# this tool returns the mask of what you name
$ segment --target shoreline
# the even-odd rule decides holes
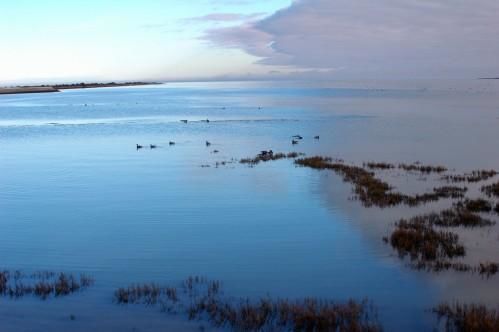
[[[155,82],[131,82],[119,83],[112,82],[108,83],[87,83],[65,84],[59,84],[47,86],[29,86],[7,87],[0,87],[0,95],[5,94],[14,94],[37,93],[46,93],[61,92],[61,90],[82,89],[94,88],[117,87],[136,86],[147,85],[162,84]]]

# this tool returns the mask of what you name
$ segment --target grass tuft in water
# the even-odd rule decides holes
[[[48,272],[50,271],[37,272],[28,276],[19,271],[9,272],[11,271],[0,271],[0,296],[7,296],[13,298],[19,298],[31,294],[45,300],[52,295],[56,297],[62,296],[66,296],[87,288],[91,286],[94,282],[91,277],[84,275],[77,277],[71,274]]]
[[[443,303],[433,309],[433,312],[438,316],[439,320],[444,320],[444,330],[450,332],[486,332],[499,331],[499,311],[495,309],[490,309],[483,305],[473,304],[465,304],[455,303],[453,304]]]
[[[161,287],[155,284],[132,285],[126,288],[120,288],[115,293],[115,303],[128,304],[132,303],[149,305],[160,304],[163,310],[168,312],[183,313],[191,320],[208,320],[214,327],[242,331],[286,331],[290,330],[299,331],[360,331],[373,332],[382,330],[377,318],[377,312],[373,305],[366,300],[360,301],[351,300],[344,303],[340,303],[312,298],[307,298],[299,300],[275,299],[268,297],[252,300],[245,298],[236,299],[223,296],[220,282],[197,276],[191,276],[182,282],[177,293],[177,288],[169,286]],[[174,288],[176,296],[172,297],[171,292]]]

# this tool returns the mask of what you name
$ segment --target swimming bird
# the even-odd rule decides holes
[[[150,149],[154,149],[158,147],[157,146],[153,144],[150,144]]]
[[[189,121],[187,120],[180,120],[181,122],[186,123]]]
[[[314,139],[319,140],[320,136],[318,135],[314,137]]]
[[[136,144],[136,149],[139,150],[137,149],[141,149],[144,147],[142,145]]]
[[[296,140],[292,140],[292,144],[294,145],[298,144],[298,141]]]
[[[205,144],[207,145],[205,146],[209,146],[212,144],[208,141],[207,140]]]
[[[304,138],[300,135],[295,135],[293,136],[292,137],[292,138],[299,139],[300,140]]]
[[[218,153],[220,151],[216,150],[213,150],[213,153]]]
[[[208,119],[206,119],[206,122],[209,123],[211,121]]]
[[[175,142],[171,141],[169,143],[170,147],[171,145],[175,145]]]

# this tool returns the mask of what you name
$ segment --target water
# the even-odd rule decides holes
[[[114,289],[135,282],[155,281],[174,284],[190,275],[203,275],[223,281],[227,293],[233,296],[318,297],[342,300],[369,298],[377,305],[385,330],[431,330],[436,321],[427,310],[443,299],[463,299],[493,303],[499,294],[497,281],[450,274],[433,275],[409,270],[380,239],[397,216],[408,214],[407,208],[388,211],[362,208],[359,203],[347,200],[351,188],[335,175],[296,167],[287,159],[251,168],[234,163],[214,168],[216,162],[252,156],[264,149],[324,154],[357,162],[368,160],[412,162],[416,160],[451,166],[461,171],[479,168],[499,168],[497,125],[499,121],[499,83],[489,80],[458,82],[343,82],[311,84],[254,82],[166,84],[158,86],[72,90],[54,94],[0,96],[0,264],[3,269],[50,270],[92,274],[97,285],[81,294],[45,301],[28,298],[17,301],[0,299],[0,327],[4,330],[121,330],[197,329],[200,323],[169,316],[151,308],[117,306],[111,302]],[[493,230],[488,251],[493,259],[497,252],[497,229]],[[290,137],[298,133],[306,138],[296,146],[291,146]],[[135,150],[136,144],[157,144],[159,148]],[[476,291],[463,290],[462,285],[474,284]],[[78,318],[74,322],[67,319],[72,313]]]

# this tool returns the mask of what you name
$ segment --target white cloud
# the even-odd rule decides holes
[[[496,76],[499,72],[499,42],[499,3],[495,0],[348,0],[298,0],[288,7],[260,21],[206,31],[204,38],[217,46],[240,49],[259,58],[258,63],[275,66],[290,66],[296,68],[316,70],[332,70],[340,77],[467,77]]]

